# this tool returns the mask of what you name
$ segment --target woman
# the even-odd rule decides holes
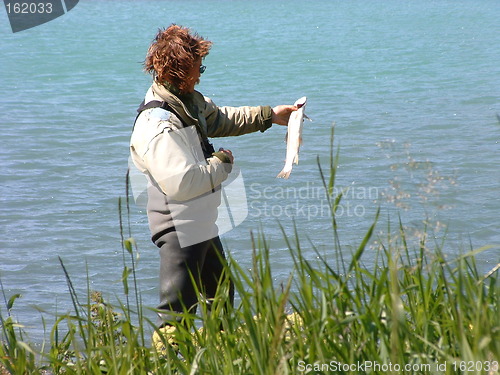
[[[264,132],[274,123],[286,125],[291,112],[298,109],[294,106],[218,107],[210,99],[195,91],[195,87],[205,69],[201,62],[209,52],[212,43],[183,27],[172,25],[166,29],[159,31],[149,49],[144,64],[145,70],[153,75],[154,79],[139,110],[130,144],[131,155],[135,165],[145,174],[148,180],[148,198],[147,213],[153,241],[160,249],[160,326],[167,326],[175,320],[180,320],[185,309],[194,309],[198,299],[197,290],[202,292],[207,300],[212,298],[223,273],[224,254],[215,223],[220,202],[220,184],[228,178],[234,159],[230,150],[222,149],[215,152],[207,137],[235,136],[258,131]],[[232,302],[232,290],[228,299]]]

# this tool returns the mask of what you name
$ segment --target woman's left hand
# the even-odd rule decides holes
[[[298,108],[297,106],[291,105],[281,105],[274,107],[272,110],[272,122],[281,125],[287,126],[289,118],[292,112],[297,110]]]

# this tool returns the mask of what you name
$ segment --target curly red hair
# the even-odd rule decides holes
[[[208,55],[212,42],[204,39],[196,33],[193,33],[187,28],[173,24],[166,29],[160,29],[148,50],[144,65],[144,70],[154,76],[157,82],[162,83],[166,81],[172,84],[179,89],[182,94],[186,92],[189,71],[193,67],[197,60]]]

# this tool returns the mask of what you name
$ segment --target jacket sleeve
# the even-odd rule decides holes
[[[139,139],[131,144],[131,150],[134,162],[142,171],[148,173],[155,181],[168,198],[177,201],[185,201],[199,196],[210,191],[220,185],[228,177],[228,170],[222,161],[217,156],[204,160],[195,126],[180,129],[168,126],[169,121],[162,121],[163,125],[155,127],[158,131],[148,135],[146,139]],[[148,125],[148,121],[144,121],[143,125]],[[134,132],[142,130],[138,127]],[[142,132],[143,135],[149,132]]]
[[[215,137],[236,136],[258,131],[263,132],[272,126],[272,111],[270,106],[260,106],[252,107],[248,106],[240,107],[217,107],[210,99],[205,97],[205,116],[207,123],[208,137]]]

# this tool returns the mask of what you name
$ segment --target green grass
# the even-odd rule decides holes
[[[8,370],[12,374],[290,374],[364,373],[449,374],[494,374],[500,358],[500,325],[498,267],[483,275],[476,268],[475,257],[483,248],[448,260],[438,245],[428,244],[425,235],[414,248],[410,248],[401,222],[395,229],[387,227],[387,238],[377,238],[378,249],[370,248],[379,219],[378,212],[360,244],[348,259],[343,254],[337,234],[337,220],[332,214],[333,246],[327,253],[322,253],[308,242],[307,253],[316,252],[314,260],[306,258],[304,241],[297,232],[284,233],[293,266],[288,279],[280,285],[275,285],[270,254],[273,250],[261,234],[251,235],[252,267],[246,271],[230,256],[227,272],[241,301],[228,311],[226,301],[227,279],[221,283],[218,294],[211,303],[210,314],[206,301],[199,300],[198,314],[186,314],[176,333],[177,350],[168,345],[160,354],[151,348],[151,332],[156,328],[145,316],[135,278],[135,241],[123,236],[123,277],[124,301],[111,304],[89,288],[84,300],[77,295],[62,261],[61,265],[67,277],[69,294],[73,303],[73,312],[58,316],[51,330],[50,339],[38,353],[29,342],[22,328],[10,314],[17,297],[6,298],[5,309],[0,310],[1,321],[0,372]],[[320,167],[321,178],[327,191],[333,192],[338,155],[332,154],[328,174]],[[375,252],[375,261],[366,267],[362,261],[367,251]],[[343,196],[339,195],[329,199],[334,214]]]

